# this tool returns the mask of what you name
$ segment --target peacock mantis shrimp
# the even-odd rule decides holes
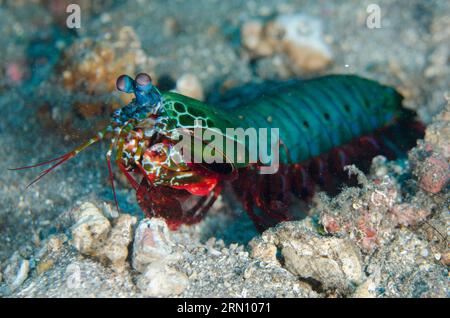
[[[114,112],[108,125],[85,143],[62,156],[37,164],[13,169],[18,170],[52,164],[27,186],[32,185],[54,169],[98,141],[105,139],[110,139],[106,160],[115,201],[118,208],[111,161],[115,152],[114,162],[135,190],[138,204],[149,217],[156,216],[163,217],[171,229],[176,229],[182,224],[194,224],[201,220],[219,195],[225,183],[230,183],[257,228],[261,229],[295,217],[288,211],[294,197],[308,201],[313,195],[317,186],[331,192],[340,183],[348,179],[344,172],[344,166],[354,163],[366,169],[375,155],[382,154],[392,159],[414,145],[416,138],[423,134],[423,126],[414,119],[414,113],[401,107],[402,97],[395,89],[354,75],[331,75],[309,80],[289,82],[243,105],[230,109],[216,107],[174,92],[160,92],[153,84],[149,75],[140,72],[134,79],[126,75],[119,76],[115,84],[120,92],[132,93],[136,96],[129,104]],[[238,161],[217,148],[214,156],[225,159],[221,162],[201,161],[186,161],[176,146],[182,132],[192,137],[200,121],[202,129],[214,129],[232,143],[241,143],[233,136],[227,135],[227,128],[278,128],[280,144],[279,168],[272,174],[261,174],[262,163],[247,160],[252,150],[244,144],[244,160]],[[203,153],[207,145],[201,140],[199,149],[193,145],[187,152],[193,153],[199,150]]]

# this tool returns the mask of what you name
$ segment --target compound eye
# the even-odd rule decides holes
[[[126,75],[122,75],[118,77],[116,81],[116,88],[120,91],[127,93],[129,93],[133,92],[134,81],[130,76]]]
[[[152,87],[151,82],[152,82],[151,78],[148,74],[144,73],[141,73],[137,75],[135,79],[137,86],[138,89],[142,91],[149,91],[151,88]]]
[[[139,73],[136,77],[135,79],[136,83],[140,86],[146,86],[152,82],[152,80],[150,76],[148,74],[144,73]]]

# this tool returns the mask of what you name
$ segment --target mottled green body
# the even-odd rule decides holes
[[[305,81],[294,83],[279,89],[275,92],[267,94],[235,110],[236,115],[241,119],[240,125],[248,127],[254,126],[261,127],[278,127],[280,131],[280,138],[289,150],[293,162],[301,162],[310,158],[326,152],[333,148],[347,143],[354,138],[370,133],[390,123],[401,111],[401,96],[392,88],[381,85],[376,82],[355,76],[333,75]],[[282,161],[286,160],[281,152]]]
[[[224,132],[227,127],[234,127],[238,123],[233,116],[230,117],[224,110],[204,103],[192,98],[172,92],[165,92],[163,95],[163,110],[168,117],[174,121],[174,127],[194,128],[194,120],[201,120],[203,127],[212,128],[217,128]]]
[[[258,128],[279,128],[281,141],[285,144],[289,151],[292,162],[296,163],[304,161],[347,143],[353,139],[372,132],[388,124],[401,114],[401,95],[392,88],[380,84],[374,81],[351,75],[331,75],[309,80],[291,83],[279,88],[275,91],[271,91],[248,103],[232,109],[224,110],[175,93],[164,93],[164,108],[170,118],[177,120],[177,127],[192,127],[195,119],[204,119],[203,123],[209,128],[217,128],[224,132],[227,127]],[[281,150],[280,155],[281,162],[287,163],[288,159],[285,152]]]

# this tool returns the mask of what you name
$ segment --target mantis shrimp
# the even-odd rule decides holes
[[[314,195],[317,185],[327,191],[333,191],[339,183],[346,179],[343,167],[355,163],[366,169],[375,155],[382,154],[390,158],[398,157],[402,151],[413,146],[417,137],[423,135],[423,125],[414,119],[414,112],[401,108],[402,97],[395,89],[354,75],[330,75],[310,80],[289,82],[243,105],[230,109],[216,107],[174,92],[160,92],[152,83],[151,76],[141,72],[133,79],[125,74],[117,78],[116,86],[119,91],[134,94],[135,98],[129,104],[113,112],[109,125],[79,147],[59,157],[37,164],[14,169],[27,169],[49,164],[54,164],[43,171],[29,186],[37,181],[57,167],[98,141],[108,138],[110,142],[106,157],[115,202],[118,208],[111,163],[114,151],[116,165],[125,176],[136,193],[137,201],[142,210],[150,217],[156,216],[164,218],[171,229],[176,229],[182,224],[194,224],[201,220],[219,195],[225,183],[230,183],[240,201],[259,230],[294,217],[288,210],[295,197],[308,201]],[[237,162],[220,151],[219,155],[226,160],[220,163],[184,161],[176,144],[180,137],[180,129],[191,136],[200,120],[204,129],[216,129],[227,139],[236,142],[235,137],[227,135],[227,128],[278,128],[281,148],[279,169],[274,174],[260,174],[261,162]],[[204,150],[205,144],[201,142],[200,151]],[[251,151],[244,146],[246,153]]]

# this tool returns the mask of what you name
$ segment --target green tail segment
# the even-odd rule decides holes
[[[268,91],[258,98],[244,105],[231,109],[223,110],[173,92],[164,93],[164,109],[169,117],[175,121],[174,126],[179,127],[194,128],[194,119],[201,119],[204,127],[219,129],[225,138],[238,142],[234,136],[227,135],[226,128],[278,128],[280,133],[280,140],[289,151],[289,159],[286,151],[280,151],[280,163],[298,163],[319,155],[349,142],[353,139],[372,132],[391,123],[408,112],[401,107],[402,96],[394,89],[380,84],[374,81],[351,75],[330,75],[319,78],[291,83],[279,88],[275,91]],[[247,166],[248,162],[244,162],[237,167]],[[246,148],[246,159],[250,149]]]
[[[266,94],[261,98],[256,99],[248,104],[235,109],[235,114],[241,121],[240,125],[246,127],[276,127],[280,129],[280,138],[289,150],[294,164],[326,152],[333,148],[347,143],[353,139],[374,131],[387,125],[397,118],[402,111],[401,104],[402,96],[392,88],[381,85],[376,82],[355,76],[343,75],[331,75],[323,77],[291,84],[271,93]],[[287,158],[281,152],[281,161],[287,163]]]

